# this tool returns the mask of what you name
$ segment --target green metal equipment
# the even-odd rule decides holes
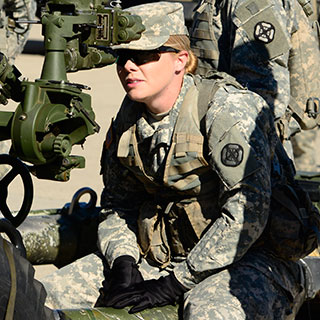
[[[69,179],[71,169],[76,168],[82,168],[86,165],[83,157],[71,155],[72,146],[76,144],[83,144],[87,136],[91,135],[99,131],[99,126],[95,120],[95,115],[91,105],[91,96],[83,91],[91,89],[84,85],[69,82],[67,78],[67,72],[106,66],[115,62],[116,56],[110,49],[110,45],[137,40],[144,29],[140,18],[122,10],[116,2],[116,6],[112,8],[106,8],[103,0],[90,1],[86,0],[77,1],[67,0],[52,0],[47,2],[41,16],[42,32],[45,44],[45,58],[40,79],[32,82],[21,80],[21,74],[15,67],[10,65],[4,55],[0,54],[0,103],[5,104],[9,98],[20,103],[14,112],[0,111],[0,141],[11,139],[12,143],[10,154],[32,164],[30,171],[39,178],[65,181]]]

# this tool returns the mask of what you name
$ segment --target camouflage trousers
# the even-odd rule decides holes
[[[248,254],[238,263],[229,268],[208,277],[184,295],[183,319],[187,320],[242,319],[262,320],[271,319],[294,319],[298,309],[304,300],[304,277],[301,265],[297,263],[281,264],[279,260],[268,257],[260,254]],[[98,255],[92,254],[69,265],[42,279],[48,295],[46,302],[47,306],[54,309],[80,308],[93,307],[99,294],[99,289],[103,280],[103,260]],[[161,271],[157,268],[150,266],[144,259],[139,267],[142,274],[145,279],[155,278],[167,274],[168,270]]]

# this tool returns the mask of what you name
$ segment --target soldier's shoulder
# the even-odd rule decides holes
[[[230,114],[231,117],[237,118],[245,116],[248,117],[256,117],[259,113],[264,112],[269,113],[270,109],[265,101],[262,97],[255,93],[245,88],[237,87],[232,84],[225,84],[217,91],[214,100],[214,104],[218,107],[216,112],[222,112]]]
[[[254,136],[264,135],[263,133],[269,132],[273,126],[273,115],[265,100],[258,95],[248,90],[241,89],[230,86],[222,87],[216,92],[215,98],[206,115],[206,126],[210,132],[218,129],[226,132],[232,128],[237,128],[237,134],[241,134],[249,141]]]

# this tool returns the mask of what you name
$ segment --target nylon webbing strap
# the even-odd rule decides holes
[[[293,112],[293,117],[297,120],[300,125],[302,130],[309,130],[314,128],[319,125],[320,125],[320,118],[319,114],[318,109],[319,100],[314,98],[309,98],[307,102],[307,110],[306,112],[301,109],[293,97],[291,95],[289,105],[288,104],[289,109]]]
[[[200,82],[199,94],[198,99],[198,110],[199,120],[201,121],[205,115],[208,110],[210,102],[213,100],[215,94],[220,87],[222,85],[217,82],[210,81],[206,81],[206,79],[204,79],[204,80]]]
[[[13,255],[7,242],[3,240],[3,245],[5,253],[7,257],[10,269],[11,283],[10,293],[6,312],[5,320],[14,320],[14,311],[15,303],[17,288],[17,281],[15,264]]]

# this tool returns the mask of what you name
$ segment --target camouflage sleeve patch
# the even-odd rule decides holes
[[[236,15],[235,23],[238,23],[238,27],[244,30],[247,37],[246,42],[262,55],[263,60],[268,60],[273,59],[287,52],[290,48],[290,44],[289,39],[284,28],[280,23],[274,12],[275,8],[270,0],[248,0],[235,9],[235,17]]]
[[[216,117],[213,122],[210,130],[208,143],[209,147],[209,155],[211,163],[221,179],[228,188],[231,188],[256,171],[262,166],[257,160],[256,153],[239,129],[239,120],[232,118],[228,112],[220,112]]]

